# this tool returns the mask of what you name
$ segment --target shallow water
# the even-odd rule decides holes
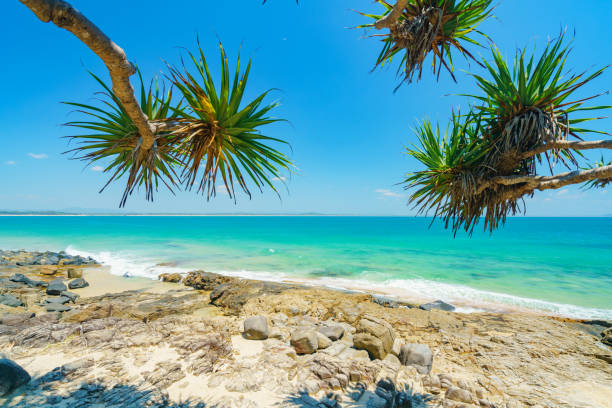
[[[395,217],[348,217],[248,216],[164,217],[89,216],[85,217],[0,217],[0,249],[64,250],[89,254],[109,265],[113,274],[153,277],[164,271],[185,271],[195,268],[272,280],[306,278],[332,286],[370,288],[401,295],[445,299],[475,306],[490,302],[523,307],[575,317],[612,319],[612,218],[511,218],[505,227],[492,235],[476,230],[471,238],[460,232],[455,238],[438,223],[429,227],[430,219]],[[163,262],[173,262],[170,266],[155,266]]]

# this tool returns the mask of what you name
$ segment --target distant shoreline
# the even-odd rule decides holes
[[[374,218],[431,218],[431,217],[419,215],[370,215],[348,214],[177,214],[173,213],[145,214],[106,214],[102,213],[74,214],[67,213],[63,214],[46,214],[26,213],[22,214],[18,213],[0,213],[0,217],[351,217]],[[575,215],[573,216],[512,216],[508,218],[610,218],[612,215]]]

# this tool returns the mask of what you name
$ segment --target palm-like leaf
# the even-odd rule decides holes
[[[137,128],[110,87],[96,76],[91,74],[104,89],[101,107],[81,103],[67,102],[92,119],[84,121],[74,121],[66,124],[89,132],[68,137],[77,141],[78,146],[70,151],[78,158],[92,163],[102,160],[105,164],[104,171],[112,173],[110,179],[102,189],[127,174],[127,181],[120,205],[125,205],[127,199],[137,186],[144,186],[147,198],[151,200],[160,183],[172,190],[184,184],[190,190],[203,168],[198,187],[209,198],[215,195],[218,174],[229,195],[235,199],[235,184],[250,196],[249,184],[253,183],[261,191],[266,185],[278,193],[272,179],[281,177],[281,170],[291,170],[292,166],[288,158],[269,144],[276,143],[287,144],[282,140],[259,134],[260,126],[280,121],[267,115],[278,103],[267,104],[263,102],[269,91],[248,102],[243,101],[251,64],[241,73],[239,56],[232,82],[226,53],[220,46],[221,64],[221,85],[216,88],[203,52],[198,43],[198,53],[188,53],[195,69],[193,73],[184,68],[170,67],[170,79],[182,98],[177,104],[173,99],[172,88],[167,93],[157,85],[145,88],[140,75],[140,106],[155,131],[155,142],[152,149],[142,150]]]
[[[412,80],[414,75],[418,73],[417,79],[421,78],[423,62],[426,56],[431,52],[433,56],[432,61],[432,70],[439,76],[443,66],[455,80],[452,56],[453,49],[468,59],[475,60],[466,47],[470,45],[481,46],[478,37],[486,39],[486,35],[477,29],[480,24],[492,15],[492,0],[409,0],[407,5],[398,21],[390,30],[389,34],[383,36],[383,47],[376,61],[376,66],[382,66],[391,61],[400,51],[405,51],[398,69],[398,74],[403,76],[402,82]],[[393,9],[393,5],[384,0],[375,0],[385,7],[385,11],[381,15],[359,13],[376,21],[384,17]],[[368,23],[357,27],[372,27],[375,23]]]
[[[154,191],[158,188],[160,182],[170,189],[177,186],[177,176],[173,168],[178,163],[174,155],[174,146],[177,139],[167,131],[158,133],[156,141],[151,151],[143,155],[140,148],[140,136],[137,128],[126,112],[121,102],[109,86],[94,74],[90,73],[103,89],[101,101],[104,107],[72,102],[64,102],[78,108],[78,111],[88,116],[90,120],[69,122],[65,125],[95,132],[68,137],[78,142],[78,146],[70,151],[77,158],[93,164],[101,159],[105,161],[104,173],[108,171],[111,175],[108,181],[100,191],[104,190],[110,183],[128,173],[128,179],[120,204],[124,206],[127,198],[137,186],[144,186],[147,199],[152,200]],[[156,82],[147,89],[144,84],[139,70],[138,73],[140,84],[140,107],[151,121],[164,121],[176,117],[175,111],[171,107],[172,91],[165,92]]]
[[[410,198],[422,211],[434,210],[434,216],[442,216],[455,232],[461,227],[471,232],[482,215],[485,219],[485,227],[492,231],[505,221],[507,215],[522,212],[522,198],[533,193],[533,188],[521,183],[507,185],[490,182],[498,176],[533,176],[537,174],[536,165],[543,160],[539,151],[545,150],[550,168],[558,159],[568,166],[577,164],[576,154],[580,155],[579,151],[546,149],[537,150],[548,143],[563,140],[570,136],[580,139],[587,133],[604,133],[581,127],[580,123],[598,119],[594,117],[575,117],[582,112],[607,109],[611,106],[584,106],[586,102],[598,95],[580,99],[573,98],[575,91],[599,76],[605,68],[596,71],[592,74],[570,75],[564,70],[569,50],[562,36],[548,44],[538,59],[533,55],[527,57],[524,51],[517,52],[513,68],[509,67],[497,49],[492,47],[492,61],[482,61],[491,78],[474,75],[483,95],[469,95],[477,101],[472,113],[466,116],[465,121],[458,121],[454,115],[448,131],[448,138],[440,139],[439,133],[426,123],[416,131],[421,147],[408,152],[425,165],[426,169],[409,175],[406,188],[417,188]]]
[[[206,193],[208,198],[215,195],[217,176],[220,175],[223,184],[230,196],[235,196],[235,187],[236,183],[250,197],[249,180],[260,190],[265,186],[277,191],[271,179],[281,177],[280,170],[290,170],[291,164],[286,156],[269,145],[270,142],[287,143],[279,139],[263,135],[258,132],[258,127],[280,121],[266,115],[278,104],[263,105],[263,101],[270,91],[263,93],[250,102],[243,104],[243,98],[251,67],[251,61],[241,75],[239,55],[232,82],[226,53],[220,44],[221,70],[221,80],[218,89],[215,85],[202,49],[198,43],[198,54],[188,53],[195,69],[195,74],[189,73],[184,66],[170,68],[172,82],[182,94],[186,103],[186,107],[178,110],[180,126],[174,130],[173,134],[183,136],[179,148],[184,167],[183,176],[187,187],[192,188],[199,176],[198,191]],[[201,165],[203,169],[199,177]]]

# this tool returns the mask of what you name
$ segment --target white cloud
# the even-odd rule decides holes
[[[375,190],[375,192],[380,194],[385,197],[397,197],[395,198],[403,197],[403,194],[396,193],[391,191],[387,189],[379,189]]]
[[[15,165],[16,163],[15,161],[11,160],[7,161],[4,163],[7,165]]]
[[[34,153],[28,153],[28,156],[35,159],[44,159],[48,157],[48,155],[44,153],[38,153],[40,154]]]
[[[569,193],[569,190],[567,189],[563,189],[559,191],[555,194],[558,196],[562,196],[565,195]]]
[[[226,186],[222,184],[218,185],[216,185],[215,188],[216,192],[219,193],[224,194],[228,194],[228,190]]]
[[[101,166],[94,166],[90,169],[93,171],[100,172],[104,170],[105,169]]]
[[[283,177],[275,177],[271,180],[276,181],[282,182],[286,181],[286,177],[282,176]]]

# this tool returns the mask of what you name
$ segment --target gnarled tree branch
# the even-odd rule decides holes
[[[525,159],[549,150],[558,149],[563,149],[584,150],[604,148],[608,149],[612,149],[612,140],[583,141],[577,141],[559,140],[561,141],[548,142],[533,150],[525,152],[521,155],[521,159]]]
[[[109,72],[113,84],[112,89],[122,103],[126,112],[138,129],[141,139],[141,153],[150,149],[155,141],[154,130],[136,100],[133,89],[128,78],[136,72],[134,65],[129,62],[124,51],[107,36],[93,23],[67,2],[60,0],[19,0],[28,8],[43,22],[52,22],[59,27],[70,31],[103,60]]]
[[[393,8],[387,15],[375,22],[374,27],[377,29],[389,28],[393,26],[397,21],[401,15],[403,10],[406,5],[408,0],[398,0]]]
[[[612,178],[612,165],[607,165],[586,170],[578,170],[559,174],[551,176],[504,176],[496,177],[480,185],[478,193],[497,184],[502,185],[511,186],[519,184],[524,184],[518,187],[516,191],[508,192],[514,196],[521,196],[532,192],[538,190],[558,189],[567,185],[582,183],[591,180]]]

